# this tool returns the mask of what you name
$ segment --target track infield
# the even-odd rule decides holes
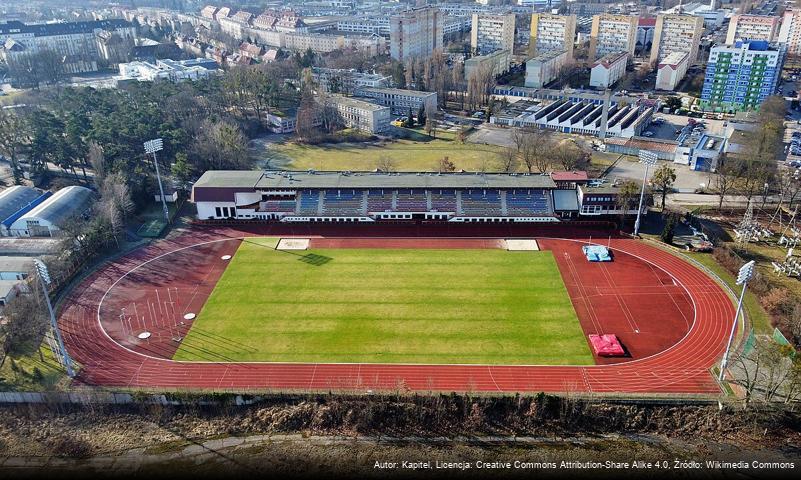
[[[294,251],[275,250],[277,238],[244,239],[173,358],[194,361],[225,357],[233,361],[301,362],[322,363],[487,364],[592,365],[594,360],[551,252],[512,252],[495,249],[469,250],[383,249],[355,248]]]

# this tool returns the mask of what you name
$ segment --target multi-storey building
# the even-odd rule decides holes
[[[591,71],[590,86],[600,88],[609,88],[621,78],[625,75],[629,52],[618,52],[606,55],[594,62]]]
[[[639,18],[636,39],[636,50],[639,55],[642,52],[647,52],[649,55],[653,45],[654,36],[657,18]]]
[[[331,93],[345,93],[352,94],[356,89],[364,87],[387,87],[391,82],[391,77],[373,73],[362,73],[352,69],[335,69],[316,67],[312,67],[312,77],[322,92]]]
[[[390,18],[386,16],[369,16],[365,17],[353,17],[341,19],[337,22],[337,30],[344,32],[364,34],[376,34],[388,37],[390,36]]]
[[[525,87],[540,88],[557,78],[561,69],[569,61],[568,52],[565,50],[554,49],[538,55],[526,61],[526,68]]]
[[[391,116],[389,107],[379,105],[366,101],[354,98],[335,95],[325,97],[324,102],[325,106],[335,109],[339,117],[346,127],[358,129],[372,134],[385,132],[389,129]]]
[[[485,68],[490,68],[494,76],[502,75],[508,71],[511,61],[511,52],[508,50],[500,50],[483,55],[473,57],[465,61],[464,70],[464,75],[466,79],[470,79],[474,72],[478,72]]]
[[[562,50],[566,51],[569,59],[573,59],[573,52],[576,28],[576,15],[557,15],[542,13],[534,13],[531,17],[529,52],[529,56],[534,57],[542,53]]]
[[[689,53],[676,51],[667,56],[658,64],[656,82],[654,87],[658,90],[674,90],[686,73],[689,65]]]
[[[434,50],[443,47],[443,14],[435,7],[428,6],[409,10],[390,16],[390,53],[392,58],[402,61],[412,58],[431,55]]]
[[[635,55],[637,27],[639,18],[635,16],[607,14],[595,15],[591,26],[589,58],[595,60],[612,53],[627,52],[632,56]]]
[[[774,42],[778,39],[780,18],[776,16],[750,15],[745,14],[732,15],[727,32],[726,43],[731,45],[737,40]]]
[[[471,42],[471,47],[473,51],[482,54],[502,50],[513,51],[515,34],[515,14],[493,15],[474,13],[472,17]]]
[[[787,45],[787,55],[801,55],[801,10],[790,10],[785,12],[783,18],[779,35],[779,42]]]
[[[97,70],[97,62],[101,60],[112,60],[106,56],[111,51],[104,47],[108,38],[112,37],[133,47],[136,31],[134,25],[124,20],[108,20],[39,24],[27,24],[17,21],[0,23],[0,59],[6,61],[47,50],[55,53],[62,57],[62,66],[65,73],[77,73]]]
[[[650,58],[651,65],[662,61],[674,52],[688,53],[690,64],[696,61],[698,53],[698,47],[703,31],[703,18],[698,16],[678,14],[664,14],[657,17],[653,43]]]
[[[736,41],[734,45],[720,45],[712,47],[706,71],[700,104],[706,110],[725,112],[732,112],[757,109],[765,99],[776,91],[785,55],[785,46],[781,44],[770,44],[764,41],[754,41],[750,42]]]
[[[118,82],[127,80],[146,81],[154,81],[161,80],[175,82],[187,80],[196,80],[209,77],[212,72],[217,70],[219,66],[215,61],[203,58],[176,61],[168,59],[157,60],[153,63],[147,62],[139,62],[121,63],[119,67],[120,77],[116,78]]]
[[[393,114],[406,114],[411,109],[414,115],[418,111],[421,105],[425,108],[427,112],[435,112],[437,107],[437,96],[436,92],[429,92],[390,88],[380,88],[366,87],[357,89],[356,94],[362,97],[368,98],[372,101],[380,105],[390,107]]]

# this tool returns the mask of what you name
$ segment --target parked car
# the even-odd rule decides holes
[[[651,137],[655,134],[654,133],[650,131],[647,131],[643,133],[642,136],[647,137]]]

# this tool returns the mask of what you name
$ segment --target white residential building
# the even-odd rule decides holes
[[[415,115],[422,104],[427,112],[435,112],[437,107],[437,93],[391,88],[380,88],[366,87],[357,89],[356,95],[371,99],[371,101],[384,106],[390,107],[392,114],[407,114],[410,108]]]
[[[326,96],[324,102],[326,106],[335,108],[341,119],[347,127],[353,128],[373,134],[386,132],[389,128],[390,124],[391,115],[389,107],[378,105],[374,103],[350,97],[336,95]]]
[[[595,61],[591,70],[590,86],[598,88],[609,88],[621,78],[625,75],[629,52],[618,52],[609,54]]]
[[[594,15],[590,35],[590,42],[589,59],[595,60],[613,53],[626,52],[631,56],[635,55],[637,27],[639,18],[637,16],[606,14]]]
[[[779,42],[787,45],[787,55],[801,55],[801,10],[789,10],[784,13],[779,35]]]
[[[335,69],[316,67],[312,67],[312,76],[322,92],[329,93],[345,93],[352,94],[356,89],[364,87],[388,87],[391,83],[391,77],[373,73],[363,73],[359,72],[354,69]]]
[[[475,56],[465,61],[464,70],[464,78],[469,80],[474,71],[480,71],[483,67],[491,68],[494,76],[501,75],[509,70],[511,59],[511,52],[507,50],[499,50],[485,55]]]
[[[734,44],[735,40],[761,41],[773,42],[778,38],[780,17],[774,16],[768,16],[744,14],[732,15],[728,28],[726,39],[726,44]]]
[[[368,16],[364,17],[353,17],[337,20],[337,30],[341,32],[364,34],[376,34],[388,37],[390,36],[390,18],[387,16]]]
[[[650,58],[652,65],[661,62],[674,52],[689,53],[688,61],[692,64],[696,61],[698,54],[698,48],[704,28],[703,18],[698,16],[679,14],[658,15],[656,24]]]
[[[435,7],[427,6],[401,12],[390,17],[390,53],[392,58],[402,61],[412,58],[428,56],[436,49],[443,47],[443,14]]]
[[[471,45],[472,50],[482,54],[502,50],[513,51],[514,47],[515,29],[515,14],[495,15],[474,13],[472,16]]]
[[[666,90],[673,91],[686,74],[689,64],[689,53],[683,52],[673,52],[660,62],[658,66],[655,88],[658,90]]]
[[[569,60],[568,52],[565,50],[552,50],[536,56],[526,62],[526,68],[525,87],[540,88],[557,78],[561,69]]]
[[[576,15],[558,15],[543,13],[534,13],[531,17],[530,32],[529,55],[533,57],[543,53],[555,50],[565,50],[569,59],[573,59],[573,51],[576,33]]]

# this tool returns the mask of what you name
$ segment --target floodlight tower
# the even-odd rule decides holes
[[[163,210],[165,221],[169,224],[170,222],[168,210],[164,194],[156,152],[163,150],[163,142],[162,138],[156,138],[158,139],[151,140],[144,143],[144,147],[146,154],[152,154],[155,166]]]
[[[40,259],[34,259],[34,263],[40,280],[49,313],[51,328],[56,338],[60,352],[61,361],[64,366],[69,377],[73,378],[75,375],[70,357],[64,345],[62,336],[57,323],[52,305],[49,296],[47,285],[51,283],[51,278],[47,267]]]
[[[634,228],[634,235],[637,236],[639,232],[641,216],[644,198],[645,186],[647,182],[649,167],[655,165],[658,159],[656,154],[649,151],[641,150],[639,153],[639,158],[645,165],[645,170],[642,184],[638,210]]]
[[[753,259],[741,267],[739,271],[736,283],[743,286],[739,299],[726,349],[722,361],[719,376],[719,381],[723,380],[728,361],[729,352],[735,335],[738,320],[742,307],[744,297],[748,281],[753,277],[755,262]]]

